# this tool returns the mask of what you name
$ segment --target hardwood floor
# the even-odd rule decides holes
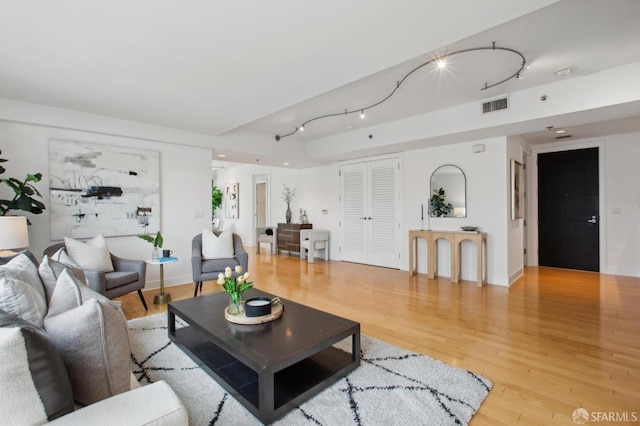
[[[590,412],[615,412],[627,419],[640,418],[640,278],[634,278],[549,268],[528,268],[523,278],[509,288],[491,285],[479,288],[472,282],[450,283],[449,279],[428,280],[426,275],[409,276],[408,272],[342,262],[317,260],[313,265],[285,255],[270,255],[263,249],[260,255],[250,254],[249,266],[255,286],[276,295],[361,322],[362,333],[480,374],[494,381],[493,389],[472,421],[471,425],[522,424],[573,424],[572,415],[576,408],[583,407]],[[150,309],[146,314],[136,293],[122,297],[123,309],[128,319],[166,311],[166,306],[153,305],[153,289],[144,294]],[[193,283],[167,288],[174,300],[193,296]],[[205,282],[204,294],[221,290],[215,282]]]

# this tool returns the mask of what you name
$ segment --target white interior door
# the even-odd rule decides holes
[[[399,159],[386,159],[345,165],[340,168],[341,186],[341,240],[340,251],[342,260],[373,265],[398,268],[400,259],[399,244],[400,231],[399,220],[400,193],[399,188]]]

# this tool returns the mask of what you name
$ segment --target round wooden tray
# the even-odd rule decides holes
[[[225,319],[230,322],[237,324],[243,324],[247,325],[260,324],[272,321],[280,317],[283,313],[284,307],[280,301],[272,303],[271,309],[271,314],[255,317],[247,317],[244,312],[240,315],[231,315],[228,311],[228,306],[225,310]]]

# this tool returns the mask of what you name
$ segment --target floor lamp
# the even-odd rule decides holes
[[[6,256],[16,254],[11,249],[25,248],[29,247],[29,240],[27,220],[26,217],[16,216],[0,216],[0,256]]]

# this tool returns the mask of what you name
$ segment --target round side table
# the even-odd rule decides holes
[[[171,301],[171,296],[169,293],[165,293],[164,288],[164,265],[166,264],[173,263],[178,261],[178,257],[172,257],[168,258],[150,259],[145,261],[149,264],[156,265],[160,265],[160,292],[154,296],[154,304],[165,304]]]

